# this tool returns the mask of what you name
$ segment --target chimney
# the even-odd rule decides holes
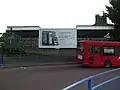
[[[103,16],[101,16],[98,14],[95,15],[95,25],[107,25],[107,14],[103,12]]]
[[[103,24],[107,24],[107,15],[104,11],[103,13],[102,20],[103,20]]]
[[[100,15],[98,14],[96,14],[95,19],[95,24],[99,24],[100,22]]]

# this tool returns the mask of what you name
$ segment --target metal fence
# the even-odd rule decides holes
[[[75,87],[80,85],[85,82],[88,82],[88,90],[99,90],[97,89],[101,90],[103,89],[99,89],[100,87],[115,80],[119,80],[120,78],[120,76],[119,75],[113,78],[107,80],[97,85],[93,86],[92,83],[93,79],[94,79],[99,76],[107,74],[112,72],[119,71],[120,69],[120,68],[116,68],[118,69],[114,69],[104,72],[103,72],[99,74],[91,76],[87,78],[81,80],[75,83],[74,83],[71,85],[61,90],[73,90],[74,87],[75,89]],[[119,85],[119,84],[118,83],[118,85]],[[109,86],[108,85],[108,87],[109,87]],[[107,88],[107,90],[108,90],[108,89]],[[109,88],[109,90],[110,90],[110,89]],[[118,90],[119,90],[119,89],[118,88]]]
[[[75,62],[75,50],[57,50],[59,51],[55,50],[51,50],[45,49],[47,50],[42,49],[40,50],[36,51],[38,50],[33,51],[35,50],[30,50],[26,52],[32,52],[32,54],[21,55],[13,56],[5,56],[4,54],[3,59],[3,64],[19,64],[30,63],[32,64],[35,63],[33,64],[38,63],[49,63],[50,61],[50,63],[54,62],[52,63],[57,62]]]

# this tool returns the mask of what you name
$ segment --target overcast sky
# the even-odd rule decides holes
[[[13,26],[23,26],[21,25],[28,26],[30,25],[35,26],[39,26],[43,28],[75,28],[77,24],[78,25],[90,25],[94,24],[95,20],[95,14],[99,14],[102,15],[102,11],[105,10],[105,5],[109,5],[109,0],[1,0],[0,3],[0,32],[4,32],[7,27],[8,26],[12,25]]]

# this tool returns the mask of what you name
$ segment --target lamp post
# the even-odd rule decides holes
[[[10,27],[10,45],[11,43],[12,39],[11,41],[12,37],[12,27]]]

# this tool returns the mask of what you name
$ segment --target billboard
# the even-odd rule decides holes
[[[77,33],[76,29],[40,29],[39,32],[39,48],[76,48],[77,46]]]

